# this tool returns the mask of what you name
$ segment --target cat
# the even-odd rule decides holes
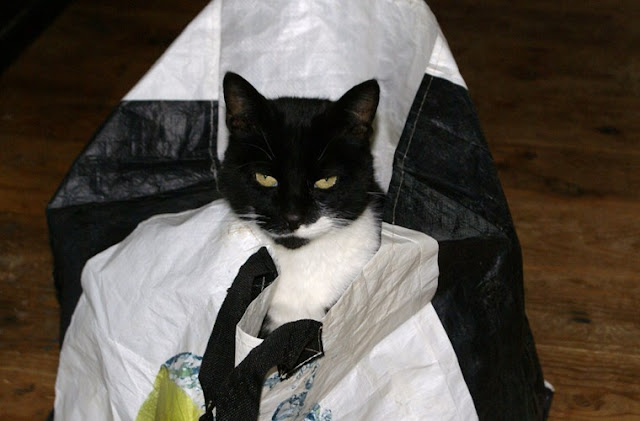
[[[270,249],[279,274],[272,287],[274,291],[259,336],[263,338],[283,323],[301,319],[321,320],[329,309],[340,297],[380,245],[381,211],[384,195],[375,180],[371,147],[372,124],[378,104],[380,91],[378,83],[373,79],[355,86],[336,101],[323,99],[285,97],[267,100],[245,79],[234,73],[227,73],[222,81],[229,139],[219,176],[220,191],[238,217],[255,225],[271,245]]]

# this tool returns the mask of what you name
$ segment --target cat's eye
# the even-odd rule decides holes
[[[332,187],[336,184],[337,180],[337,176],[333,176],[324,178],[321,179],[316,181],[314,185],[316,188],[323,189],[328,189]]]
[[[274,177],[257,172],[256,172],[255,176],[256,180],[261,186],[268,187],[276,187],[278,184],[278,182]]]

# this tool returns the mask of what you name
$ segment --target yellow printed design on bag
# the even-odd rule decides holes
[[[197,377],[202,358],[186,352],[171,359],[162,365],[154,383],[153,389],[139,410],[136,421],[162,421],[166,420],[179,421],[197,421],[203,412],[202,403],[196,402],[201,394]],[[197,392],[191,397],[189,391]]]

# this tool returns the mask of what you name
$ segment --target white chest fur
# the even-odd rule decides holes
[[[274,290],[268,313],[270,330],[287,322],[307,318],[318,320],[323,318],[327,309],[337,301],[379,247],[379,222],[369,207],[359,218],[347,226],[333,231],[316,238],[306,245],[296,249],[290,249],[273,244],[272,253],[280,274],[273,285]]]

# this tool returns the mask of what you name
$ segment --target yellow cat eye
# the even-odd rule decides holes
[[[276,187],[278,184],[278,182],[274,177],[257,172],[256,172],[255,176],[257,181],[261,186],[268,187]]]
[[[330,176],[332,177],[327,177],[319,180],[315,182],[314,186],[317,188],[322,189],[328,189],[332,187],[336,184],[337,180],[337,176]]]

